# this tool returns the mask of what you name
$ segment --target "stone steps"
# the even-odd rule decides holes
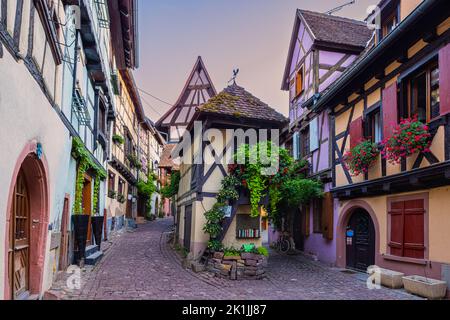
[[[100,261],[104,254],[99,248],[99,247],[95,245],[92,245],[86,248],[86,255],[85,264],[88,265],[93,266],[97,264]]]

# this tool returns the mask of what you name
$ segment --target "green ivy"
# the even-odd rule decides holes
[[[121,135],[115,134],[112,137],[112,141],[116,144],[123,145],[125,142],[125,140]]]
[[[137,185],[137,187],[139,192],[147,197],[146,208],[147,206],[147,215],[149,215],[151,211],[152,207],[152,198],[153,194],[157,191],[157,187],[155,183],[157,179],[156,175],[153,173],[149,173],[147,178],[147,181],[140,180]],[[148,172],[152,171],[148,170]]]
[[[169,199],[173,197],[178,194],[180,180],[181,176],[179,171],[176,171],[171,174],[170,185],[166,186],[161,189],[161,194],[164,198]]]
[[[85,146],[82,140],[78,137],[74,137],[72,144],[72,155],[78,162],[77,176],[76,181],[75,192],[75,196],[73,208],[73,213],[76,215],[83,215],[82,199],[83,195],[84,179],[84,175],[89,169],[93,170],[96,176],[94,184],[94,193],[93,197],[94,205],[94,215],[98,209],[99,203],[100,180],[105,180],[107,176],[106,170],[96,164],[93,160],[90,153]]]

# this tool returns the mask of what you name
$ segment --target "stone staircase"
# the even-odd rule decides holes
[[[87,247],[85,257],[86,255],[85,264],[87,265],[95,266],[102,258],[104,255],[103,251],[100,250],[99,246],[95,245],[90,245],[92,246]]]

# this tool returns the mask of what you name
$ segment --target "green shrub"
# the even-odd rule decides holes
[[[269,255],[268,249],[264,247],[258,247],[257,250],[258,254],[262,255],[266,257],[270,256]]]

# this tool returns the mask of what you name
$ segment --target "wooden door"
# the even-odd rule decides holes
[[[192,219],[192,205],[190,205],[185,207],[184,224],[184,248],[190,251],[191,247],[191,239]]]
[[[304,239],[305,235],[303,233],[304,228],[303,225],[303,219],[304,221],[303,215],[305,214],[309,214],[309,212],[305,213],[300,211],[302,210],[299,209],[295,210],[294,215],[293,237],[296,249],[299,250],[303,251],[304,249]]]
[[[59,270],[62,271],[66,270],[68,266],[69,243],[69,232],[68,228],[69,216],[69,197],[66,197],[64,200],[63,212],[62,216],[61,237],[60,251],[59,262]]]
[[[82,198],[83,206],[83,214],[87,215],[92,216],[92,178],[86,175],[85,177],[85,181],[83,189],[83,200]],[[93,244],[92,243],[92,237],[91,222],[89,218],[88,230],[87,239],[87,245]]]
[[[346,240],[347,249],[346,253],[347,259],[347,267],[353,269],[364,271],[367,271],[367,268],[375,264],[375,230],[373,222],[369,214],[364,210],[360,209],[355,212],[350,219],[347,228]]]
[[[18,298],[29,290],[29,279],[30,235],[30,227],[31,223],[30,219],[29,196],[23,171],[21,170],[19,173],[15,186],[12,210],[12,218],[10,224],[10,240],[9,257],[10,285],[13,300]]]

